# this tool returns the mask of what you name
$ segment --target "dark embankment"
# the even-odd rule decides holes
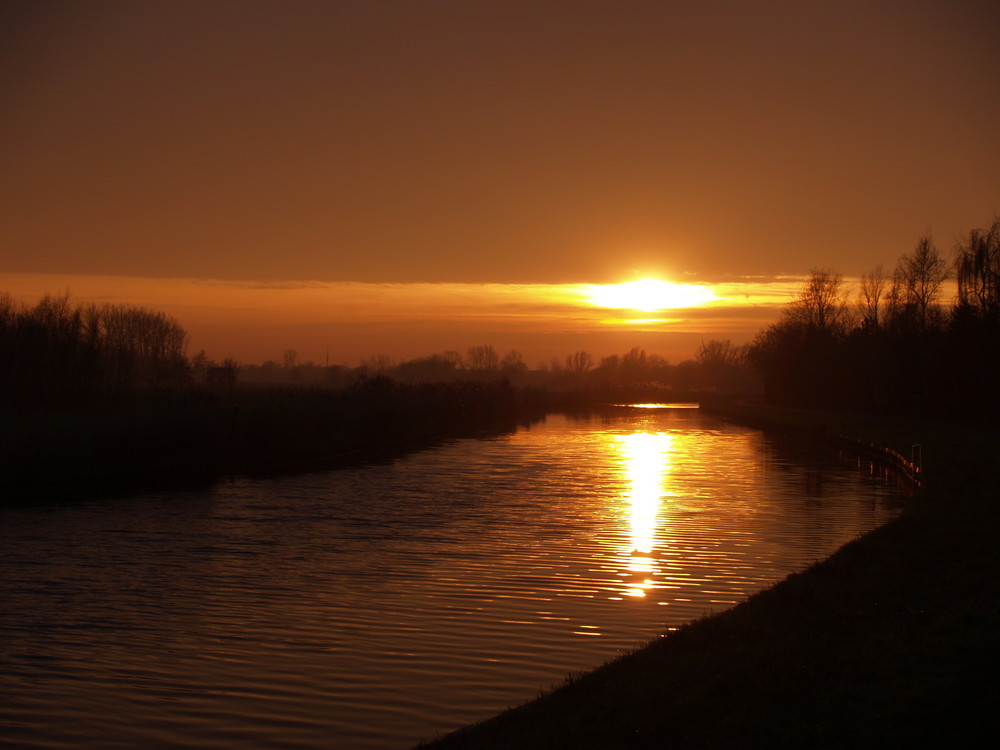
[[[924,481],[901,518],[845,546],[831,557],[751,598],[732,610],[699,620],[525,705],[431,743],[426,747],[444,748],[931,747],[977,747],[991,740],[1000,728],[996,707],[1000,622],[1000,565],[998,561],[998,432],[972,431],[957,425],[882,420],[836,414],[742,406],[733,417],[797,430],[805,439],[853,438],[908,454],[913,442],[923,445]]]
[[[0,503],[20,503],[210,483],[226,476],[270,474],[327,468],[388,459],[450,439],[504,433],[553,411],[586,412],[601,404],[650,400],[692,400],[699,394],[665,388],[612,386],[564,391],[518,388],[501,379],[405,384],[380,376],[360,379],[348,387],[236,385],[227,387],[181,386],[129,389],[121,394],[60,402],[51,398],[0,407]]]
[[[341,390],[298,387],[256,388],[242,387],[220,392],[202,388],[178,388],[138,392],[125,399],[74,409],[29,409],[2,414],[4,429],[0,435],[0,497],[4,503],[16,503],[211,482],[228,475],[290,472],[386,459],[451,438],[501,433],[532,417],[536,407],[504,382],[404,385],[376,377]]]

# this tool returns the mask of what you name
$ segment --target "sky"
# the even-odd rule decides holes
[[[640,346],[676,361],[691,355],[703,338],[746,340],[773,318],[802,275],[819,266],[854,278],[880,262],[890,266],[928,231],[943,252],[1000,212],[1000,4],[990,1],[636,1],[472,0],[339,2],[238,0],[6,1],[0,7],[0,287],[25,301],[66,290],[78,301],[130,302],[165,310],[188,328],[191,349],[250,362],[277,359],[290,347],[304,359],[351,364],[376,353],[406,358],[486,343],[523,352],[529,364],[582,349],[601,355]],[[715,290],[712,304],[642,315],[596,306],[578,288],[653,278]]]

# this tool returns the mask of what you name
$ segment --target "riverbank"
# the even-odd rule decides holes
[[[293,387],[241,387],[225,390],[192,387],[144,391],[114,402],[83,405],[75,409],[28,409],[0,414],[0,504],[28,504],[50,500],[205,485],[233,475],[271,475],[385,460],[450,439],[508,432],[539,413],[536,406],[504,382],[407,385],[375,377],[344,389]]]
[[[709,407],[714,413],[794,431],[810,440],[847,440],[884,447],[905,458],[915,443],[922,447],[922,482],[901,518],[842,547],[836,554],[752,597],[735,608],[692,623],[524,705],[428,744],[425,748],[494,748],[831,747],[976,746],[999,731],[995,665],[1000,663],[1000,566],[997,548],[1000,440],[996,431],[971,430],[961,425],[884,419],[837,413],[779,409],[758,405],[717,403]]]

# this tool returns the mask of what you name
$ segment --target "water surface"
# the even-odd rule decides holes
[[[496,439],[455,441],[387,464],[274,479],[240,479],[205,490],[0,510],[0,741],[21,747],[401,748],[499,712],[690,619],[727,607],[896,515],[903,492],[892,478],[864,462],[803,448],[800,442],[720,421],[690,409],[643,409],[578,419],[557,416]]]

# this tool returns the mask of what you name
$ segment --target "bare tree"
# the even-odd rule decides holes
[[[517,350],[512,350],[505,355],[500,363],[501,370],[510,375],[516,374],[527,370],[527,366],[523,360],[522,354]]]
[[[31,308],[16,306],[8,296],[0,299],[0,376],[26,399],[37,399],[41,402],[64,403],[122,394],[140,385],[182,384],[189,380],[189,365],[185,356],[186,334],[178,322],[164,313],[122,305],[71,304],[68,292],[57,295],[47,295]]]
[[[32,322],[50,331],[57,340],[67,341],[79,339],[83,324],[83,315],[79,307],[75,307],[70,304],[68,291],[58,295],[46,295],[31,309],[29,317]]]
[[[836,334],[843,331],[849,321],[848,300],[848,293],[843,287],[841,275],[824,269],[813,269],[809,279],[800,293],[790,304],[785,313],[786,317],[810,331]]]
[[[867,327],[878,329],[880,323],[880,313],[885,301],[889,279],[885,273],[883,265],[879,264],[875,268],[861,276],[859,300],[863,324]]]
[[[899,259],[897,270],[904,297],[906,309],[914,315],[920,331],[926,331],[928,327],[939,315],[937,304],[940,294],[941,287],[951,274],[949,265],[933,244],[929,235],[925,235],[919,241],[912,254],[903,256]]]
[[[476,370],[490,371],[499,369],[500,363],[500,359],[495,350],[491,345],[482,345],[468,348],[466,361],[469,369]]]
[[[712,339],[707,342],[702,341],[695,360],[702,365],[735,366],[740,366],[743,362],[745,355],[745,348],[734,345],[731,340]]]
[[[583,374],[592,369],[594,362],[592,355],[585,351],[578,351],[572,354],[567,355],[565,365],[566,369],[576,374]]]
[[[177,321],[164,313],[122,305],[107,305],[100,308],[88,320],[87,326],[95,326],[100,331],[99,344],[111,369],[114,386],[120,388],[138,382],[153,385],[183,378],[188,370],[185,354],[187,334]]]
[[[956,272],[958,284],[959,304],[983,317],[1000,317],[1000,219],[996,219],[988,230],[971,230],[967,245],[957,247]]]
[[[749,346],[735,346],[731,340],[712,339],[707,342],[703,341],[696,357],[699,377],[702,385],[719,388],[737,389],[745,380]]]
[[[225,358],[221,365],[213,365],[208,368],[206,372],[206,381],[209,386],[215,388],[228,392],[230,396],[238,380],[241,367],[237,361],[231,358]]]
[[[0,327],[11,327],[17,319],[23,315],[23,305],[17,302],[8,292],[0,293]]]
[[[385,373],[393,369],[396,365],[395,359],[389,355],[385,354],[380,354],[371,356],[363,360],[361,366],[368,371],[372,373]]]

